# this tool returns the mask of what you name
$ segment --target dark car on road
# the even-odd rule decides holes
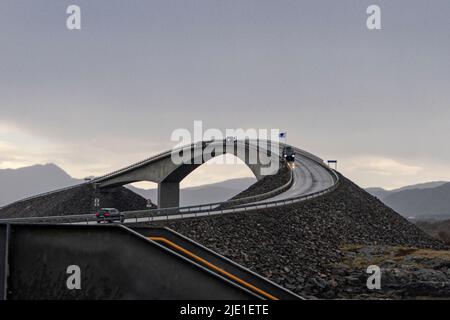
[[[106,222],[111,223],[115,221],[120,221],[122,224],[124,221],[125,215],[122,213],[117,209],[113,208],[101,208],[96,214],[97,223],[101,223],[102,221]]]
[[[295,153],[292,147],[288,146],[283,148],[283,155],[284,159],[288,162],[294,162],[295,160]]]

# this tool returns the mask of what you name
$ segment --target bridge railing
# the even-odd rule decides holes
[[[220,214],[252,211],[257,210],[288,205],[322,196],[335,190],[340,186],[340,179],[338,174],[323,163],[324,162],[318,162],[330,172],[333,177],[334,183],[329,188],[308,194],[280,200],[266,201],[259,203],[254,203],[262,200],[258,197],[265,195],[260,195],[245,197],[245,205],[238,202],[244,198],[222,202],[191,206],[148,210],[132,211],[126,213],[127,223],[164,220],[215,215]],[[278,189],[287,188],[285,187],[292,185],[292,175],[290,181]],[[277,192],[276,188],[273,192]]]
[[[169,151],[162,152],[152,156],[123,168],[113,171],[101,176],[95,178],[90,181],[81,182],[77,184],[70,186],[46,192],[41,193],[24,198],[5,205],[0,207],[2,209],[25,202],[31,200],[49,195],[55,194],[66,191],[85,185],[97,183],[101,182],[118,174],[121,174],[136,168],[150,162],[155,161],[159,159],[167,156],[174,152],[179,152],[186,149],[194,147],[195,148],[198,142],[190,145],[186,145],[175,148]],[[238,141],[239,144],[243,144],[246,146],[250,141],[247,140],[243,141]],[[222,141],[214,141],[217,142],[226,142],[226,140]],[[268,141],[262,141],[263,143]],[[5,219],[0,219],[0,221],[3,220]]]
[[[199,147],[199,143],[203,143],[204,141],[198,141],[191,144],[187,145],[180,146],[168,151],[165,151],[155,155],[148,158],[132,164],[124,168],[119,169],[108,173],[92,180],[93,183],[98,183],[115,176],[118,174],[122,174],[141,166],[153,161],[166,157],[169,155],[185,150],[194,148]],[[251,140],[245,139],[247,140],[238,140],[236,143],[245,147],[249,146]],[[226,144],[228,143],[226,139],[222,140],[216,140],[206,141],[209,144],[213,143],[214,144]],[[268,140],[260,140],[256,142],[258,147],[260,147],[260,143],[265,144],[272,142]]]
[[[266,201],[259,203],[255,203],[261,195],[250,197],[244,199],[249,202],[249,198],[253,198],[252,203],[238,203],[245,198],[229,201],[191,206],[171,208],[156,209],[133,211],[125,212],[125,223],[131,223],[146,222],[184,218],[207,216],[230,213],[245,212],[289,205],[299,202],[315,198],[324,195],[333,191],[339,186],[339,176],[332,170],[335,181],[334,185],[326,189],[305,195],[280,200]],[[88,224],[97,221],[95,214],[81,214],[77,215],[44,217],[14,218],[6,219],[0,219],[0,222],[21,223],[84,223]],[[282,188],[286,188],[286,184],[278,189]]]
[[[128,216],[128,222],[133,224],[133,221],[137,223],[146,221],[151,222],[155,221],[176,219],[183,218],[189,218],[205,216],[209,216],[221,214],[243,212],[248,212],[258,210],[295,204],[295,203],[316,198],[329,193],[337,189],[340,183],[338,174],[334,173],[335,184],[326,189],[305,195],[293,197],[288,199],[270,201],[266,201],[259,203],[249,203],[241,206],[225,207],[219,207],[208,210],[201,211],[181,212],[168,207],[167,212],[159,212],[159,214],[148,215],[144,218],[136,215],[132,216]],[[226,205],[228,202],[224,202]]]
[[[256,210],[289,205],[321,196],[336,190],[340,183],[340,179],[338,174],[323,163],[314,158],[308,157],[312,160],[318,163],[325,168],[332,174],[334,182],[332,186],[323,190],[304,195],[296,196],[291,198],[271,201],[266,201],[259,203],[254,203],[288,190],[293,182],[293,177],[292,173],[289,181],[282,186],[266,193],[227,201],[189,206],[181,207],[129,211],[123,212],[127,223],[174,219],[175,218],[183,218],[205,216],[220,214],[251,211]],[[37,223],[89,223],[98,220],[94,214],[81,214],[79,215],[40,217],[14,218],[0,219],[0,222]]]
[[[293,175],[291,171],[289,181],[277,188],[267,192],[253,196],[250,196],[226,201],[180,207],[152,209],[128,211],[124,211],[125,217],[127,219],[133,219],[151,216],[173,215],[178,214],[200,213],[210,211],[226,204],[229,208],[230,205],[241,205],[249,202],[260,201],[272,197],[289,189],[293,182]],[[49,216],[47,217],[34,217],[14,218],[0,219],[0,222],[20,222],[41,223],[56,222],[61,223],[84,222],[97,221],[95,214],[81,214],[79,215]]]
[[[279,187],[267,192],[253,196],[242,197],[242,198],[225,201],[212,203],[194,205],[181,207],[177,207],[156,209],[142,210],[130,211],[124,212],[126,215],[126,217],[131,216],[134,218],[141,214],[145,214],[162,215],[167,214],[171,215],[173,214],[198,213],[210,211],[218,208],[225,205],[228,207],[233,206],[239,205],[243,205],[249,202],[261,201],[266,199],[277,195],[287,190],[292,186],[293,182],[293,175],[291,170],[289,179],[286,183]]]

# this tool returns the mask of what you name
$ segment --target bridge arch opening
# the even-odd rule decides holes
[[[214,143],[188,146],[182,150],[191,150],[185,154],[187,158],[173,160],[174,154],[167,152],[99,178],[97,183],[100,188],[105,188],[144,181],[152,181],[158,183],[156,204],[161,208],[171,208],[180,206],[180,184],[185,190],[188,185],[195,186],[195,175],[189,175],[201,167],[199,172],[203,174],[200,185],[204,185],[233,178],[249,178],[254,176],[258,181],[271,170],[275,170],[278,162],[272,163],[273,158],[279,159],[277,154],[267,153],[268,150],[247,142],[245,143],[236,143],[229,148],[223,149],[220,143]],[[228,193],[224,193],[220,198],[208,197],[208,202],[225,200],[234,195],[232,191]],[[214,179],[208,179],[207,174],[211,165],[220,166],[212,169]],[[248,183],[241,188],[236,188],[236,194],[245,189],[252,183]],[[183,204],[194,202],[187,200],[183,195]],[[195,204],[204,202],[206,200],[194,200]],[[208,156],[214,157],[210,160]]]
[[[124,186],[144,198],[151,201],[151,204],[157,205],[157,194],[158,184],[154,182],[148,181],[141,181],[137,182],[131,183],[124,185]],[[148,205],[150,205],[149,202]]]
[[[225,201],[229,199],[244,190],[257,181],[256,177],[247,165],[239,158],[231,154],[225,154],[213,158],[201,165],[185,177],[180,184],[180,205],[185,206],[205,203]]]
[[[180,189],[179,202],[179,206],[186,206],[206,203],[226,201],[244,190],[257,181],[255,175],[245,163],[239,158],[231,154],[225,154],[213,158],[198,167],[188,174],[179,184]],[[158,184],[150,181],[141,181],[127,184],[124,186],[146,199],[150,199],[151,203],[159,206],[158,195]]]

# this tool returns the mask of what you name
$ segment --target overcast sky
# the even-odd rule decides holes
[[[327,0],[209,0],[95,1],[1,0],[0,8],[0,168],[15,168],[36,163],[54,162],[73,176],[100,175],[172,147],[169,135],[177,128],[192,129],[194,120],[203,120],[206,128],[277,128],[288,131],[288,142],[327,159],[338,159],[340,171],[362,186],[381,186],[389,188],[431,180],[450,180],[450,0],[421,1],[415,0]],[[249,175],[251,171],[242,167],[209,171],[188,180],[193,184]],[[69,32],[66,27],[66,7],[71,4],[80,5],[82,13],[82,30]],[[366,9],[371,3],[380,5],[382,12],[382,30],[369,31],[366,27]]]

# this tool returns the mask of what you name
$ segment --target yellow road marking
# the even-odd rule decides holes
[[[222,274],[231,279],[259,294],[269,299],[274,300],[279,300],[279,299],[268,293],[243,280],[228,272],[214,265],[202,258],[189,251],[178,245],[165,238],[161,237],[150,237],[148,238],[154,241],[162,242],[183,253],[187,255],[197,261],[207,266],[217,272]]]

